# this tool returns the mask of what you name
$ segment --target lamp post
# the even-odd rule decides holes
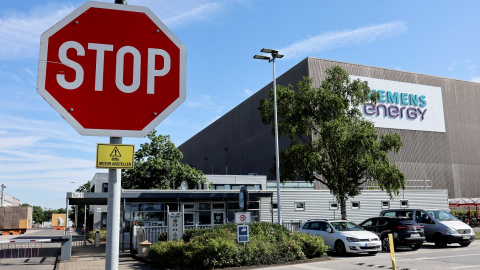
[[[6,187],[3,183],[1,186],[2,190],[1,197],[1,207],[4,207],[4,190],[7,186]]]
[[[273,63],[273,79],[274,101],[274,111],[275,133],[275,142],[276,164],[276,170],[277,192],[277,200],[278,220],[278,224],[282,224],[281,217],[280,189],[280,181],[279,158],[279,153],[278,130],[277,106],[276,84],[275,65],[275,58],[282,58],[284,55],[279,54],[277,50],[263,48],[261,51],[262,52],[271,54],[271,57],[262,55],[256,55],[253,57],[254,59],[267,60]]]

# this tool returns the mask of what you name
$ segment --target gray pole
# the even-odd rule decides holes
[[[85,205],[84,208],[84,222],[83,231],[85,235],[86,233],[86,214],[87,208],[86,206],[88,205]]]
[[[4,190],[6,187],[3,183],[1,186],[2,190],[1,197],[1,207],[4,207]]]
[[[68,216],[69,210],[68,212],[69,204],[69,200],[67,197],[66,202],[66,218],[64,228],[65,226],[64,235],[67,235],[68,221]],[[52,221],[53,223],[53,220]],[[58,227],[58,224],[57,225]]]
[[[275,132],[275,141],[276,163],[276,169],[277,191],[277,200],[278,220],[278,224],[282,225],[281,214],[280,191],[280,180],[279,159],[279,149],[278,128],[277,107],[276,81],[275,70],[275,62],[276,54],[275,57],[272,53],[273,71],[273,79],[274,101],[274,110]]]
[[[107,213],[107,229],[106,252],[105,270],[118,270],[119,249],[120,214],[121,192],[121,169],[109,169],[108,178],[108,190]],[[110,144],[122,144],[122,137],[110,137]],[[127,4],[127,0],[115,0],[115,4]]]
[[[119,250],[120,212],[121,194],[121,169],[109,169],[108,178],[108,190],[107,213],[107,229],[105,270],[118,270]],[[110,144],[122,144],[122,137],[110,137]]]

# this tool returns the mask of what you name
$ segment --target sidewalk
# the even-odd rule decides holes
[[[105,244],[101,244],[100,247],[94,247],[94,245],[90,243],[87,243],[87,246],[83,248],[82,247],[74,248],[72,250],[71,261],[59,261],[57,265],[56,269],[63,270],[105,270]],[[119,252],[119,270],[136,269],[157,269],[139,260],[132,258],[130,252]]]

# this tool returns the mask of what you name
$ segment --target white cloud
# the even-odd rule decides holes
[[[399,34],[408,30],[404,22],[391,22],[389,23],[366,27],[353,30],[347,30],[336,32],[330,32],[307,38],[307,39],[293,43],[287,47],[279,50],[286,56],[284,57],[291,59],[297,59],[311,54],[342,47],[372,43],[372,42],[385,39]]]
[[[182,13],[174,17],[166,18],[164,22],[167,25],[173,28],[181,27],[191,23],[201,21],[209,18],[220,11],[222,6],[218,3],[207,3],[207,4],[199,6],[186,10]]]
[[[132,5],[146,6],[164,23],[170,28],[176,28],[200,21],[208,20],[223,11],[223,7],[229,3],[227,1],[209,0],[178,0],[174,1],[164,0],[132,0],[127,2]]]
[[[244,91],[243,91],[246,96],[249,97],[255,93],[255,92],[249,89],[244,89]]]
[[[480,77],[474,77],[469,81],[480,83]]]
[[[467,59],[465,60],[452,62],[447,68],[448,71],[450,71],[459,70],[457,69],[472,71],[472,72],[476,71],[476,65],[472,63],[472,61],[471,59]]]
[[[41,8],[35,8],[26,13],[10,13],[0,15],[0,59],[13,59],[34,57],[38,55],[40,39],[40,35],[49,28],[73,11],[76,7],[69,5],[53,6],[55,5],[49,5]],[[170,28],[182,27],[186,25],[200,21],[207,20],[222,12],[225,2],[217,1],[206,1],[190,0],[168,1],[149,0],[137,1],[127,1],[133,5],[147,6]]]
[[[25,57],[33,57],[38,51],[40,40],[40,35],[55,23],[60,20],[72,11],[75,8],[73,6],[61,5],[63,6],[54,8],[51,6],[31,10],[28,14],[24,13],[9,13],[9,15],[2,15],[0,18],[0,59],[11,59]]]

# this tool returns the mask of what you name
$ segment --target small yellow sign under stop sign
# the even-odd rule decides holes
[[[118,144],[97,144],[97,151],[96,168],[115,169],[134,169],[134,145]]]

